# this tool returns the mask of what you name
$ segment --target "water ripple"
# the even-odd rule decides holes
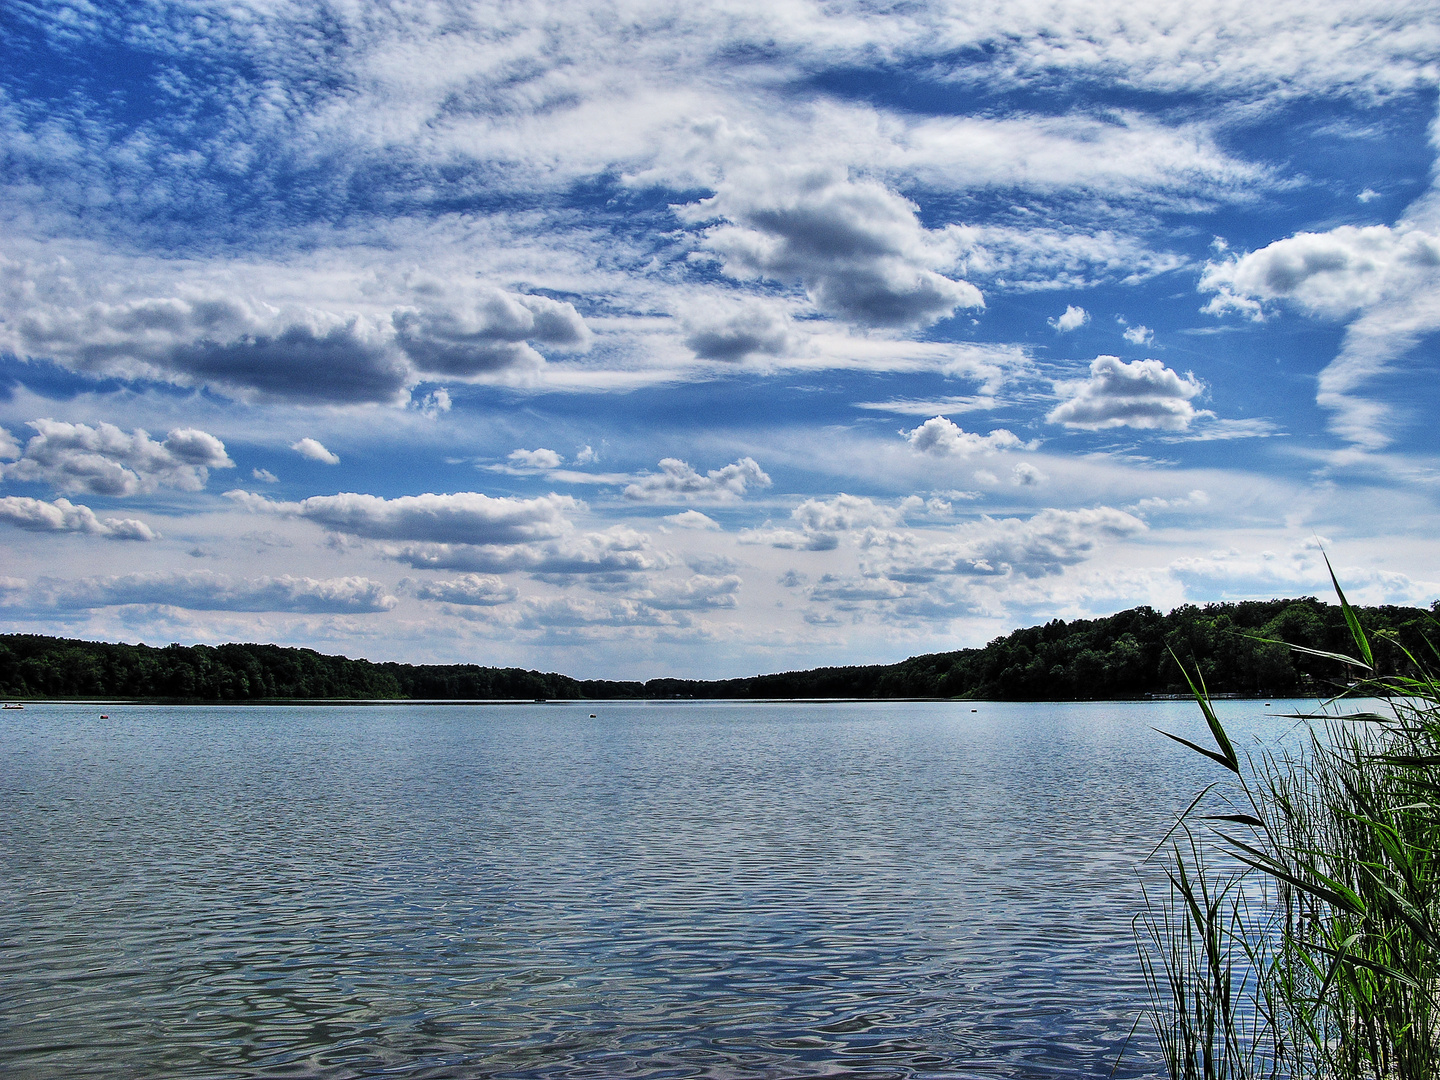
[[[1147,732],[1157,722],[1182,731],[1189,713],[1156,705],[967,707],[935,703],[826,706],[690,704],[578,707],[189,708],[111,707],[105,723],[87,706],[33,706],[4,720],[0,785],[0,1070],[13,1077],[792,1077],[1056,1077],[1108,1075],[1144,996],[1128,933],[1137,897],[1134,868],[1195,781],[1191,762]],[[1142,1024],[1114,1075],[1151,1075],[1158,1069],[1151,1038]]]

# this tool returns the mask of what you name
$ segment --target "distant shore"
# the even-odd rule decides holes
[[[1345,687],[1342,665],[1318,653],[1344,651],[1350,632],[1338,607],[1309,598],[1182,606],[1166,614],[1141,606],[1100,619],[1051,622],[1014,631],[981,647],[918,656],[892,664],[828,667],[719,680],[657,678],[646,680],[579,679],[558,673],[476,664],[416,665],[324,655],[309,649],[263,644],[171,645],[160,648],[20,634],[0,635],[0,699],[11,701],[59,700],[182,704],[416,702],[525,703],[548,701],[764,700],[769,701],[914,700],[1024,701],[1157,700],[1190,696],[1176,659],[1201,673],[1210,696],[1254,699],[1327,696]],[[1376,642],[1377,671],[1383,675],[1404,673],[1407,653],[1423,655],[1435,632],[1439,601],[1430,609],[1390,606],[1358,608],[1359,617]]]

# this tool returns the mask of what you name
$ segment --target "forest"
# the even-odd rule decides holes
[[[1210,693],[1255,696],[1327,695],[1343,686],[1341,664],[1288,647],[1343,653],[1351,640],[1340,608],[1309,598],[1182,606],[1166,614],[1142,606],[1097,620],[1055,620],[998,637],[983,647],[918,656],[894,664],[821,668],[723,680],[652,679],[645,682],[576,679],[562,674],[470,664],[415,665],[323,655],[310,649],[254,644],[148,646],[84,641],[26,634],[0,635],[0,696],[13,700],[54,698],[143,699],[195,702],[344,699],[492,700],[579,699],[967,698],[991,700],[1125,699],[1187,691],[1176,657],[1202,674]],[[1404,649],[1434,658],[1440,629],[1440,600],[1427,609],[1390,606],[1357,608],[1362,623],[1375,641],[1379,675],[1404,673]]]

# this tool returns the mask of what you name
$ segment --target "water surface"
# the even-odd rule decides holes
[[[1151,725],[1202,737],[1191,703],[1067,704],[874,703],[854,704],[663,703],[508,706],[146,707],[33,705],[0,720],[0,1069],[13,1077],[475,1076],[498,1077],[1108,1076],[1145,1000],[1129,929],[1139,899],[1135,868],[1209,773],[1201,760],[1152,732]],[[1254,702],[1220,703],[1236,732],[1270,739],[1290,725]],[[1154,1040],[1142,1021],[1114,1075],[1155,1075]]]

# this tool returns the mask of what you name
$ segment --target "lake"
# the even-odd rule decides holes
[[[1107,1077],[1146,999],[1129,928],[1140,901],[1136,867],[1215,768],[1150,729],[1206,738],[1194,703],[646,703],[265,707],[30,705],[0,719],[0,1071],[10,1077],[811,1077]],[[1236,739],[1274,740],[1294,724],[1276,715],[1298,703],[1217,702]],[[1121,1078],[1161,1073],[1148,1023],[1142,1019],[1114,1073]]]

